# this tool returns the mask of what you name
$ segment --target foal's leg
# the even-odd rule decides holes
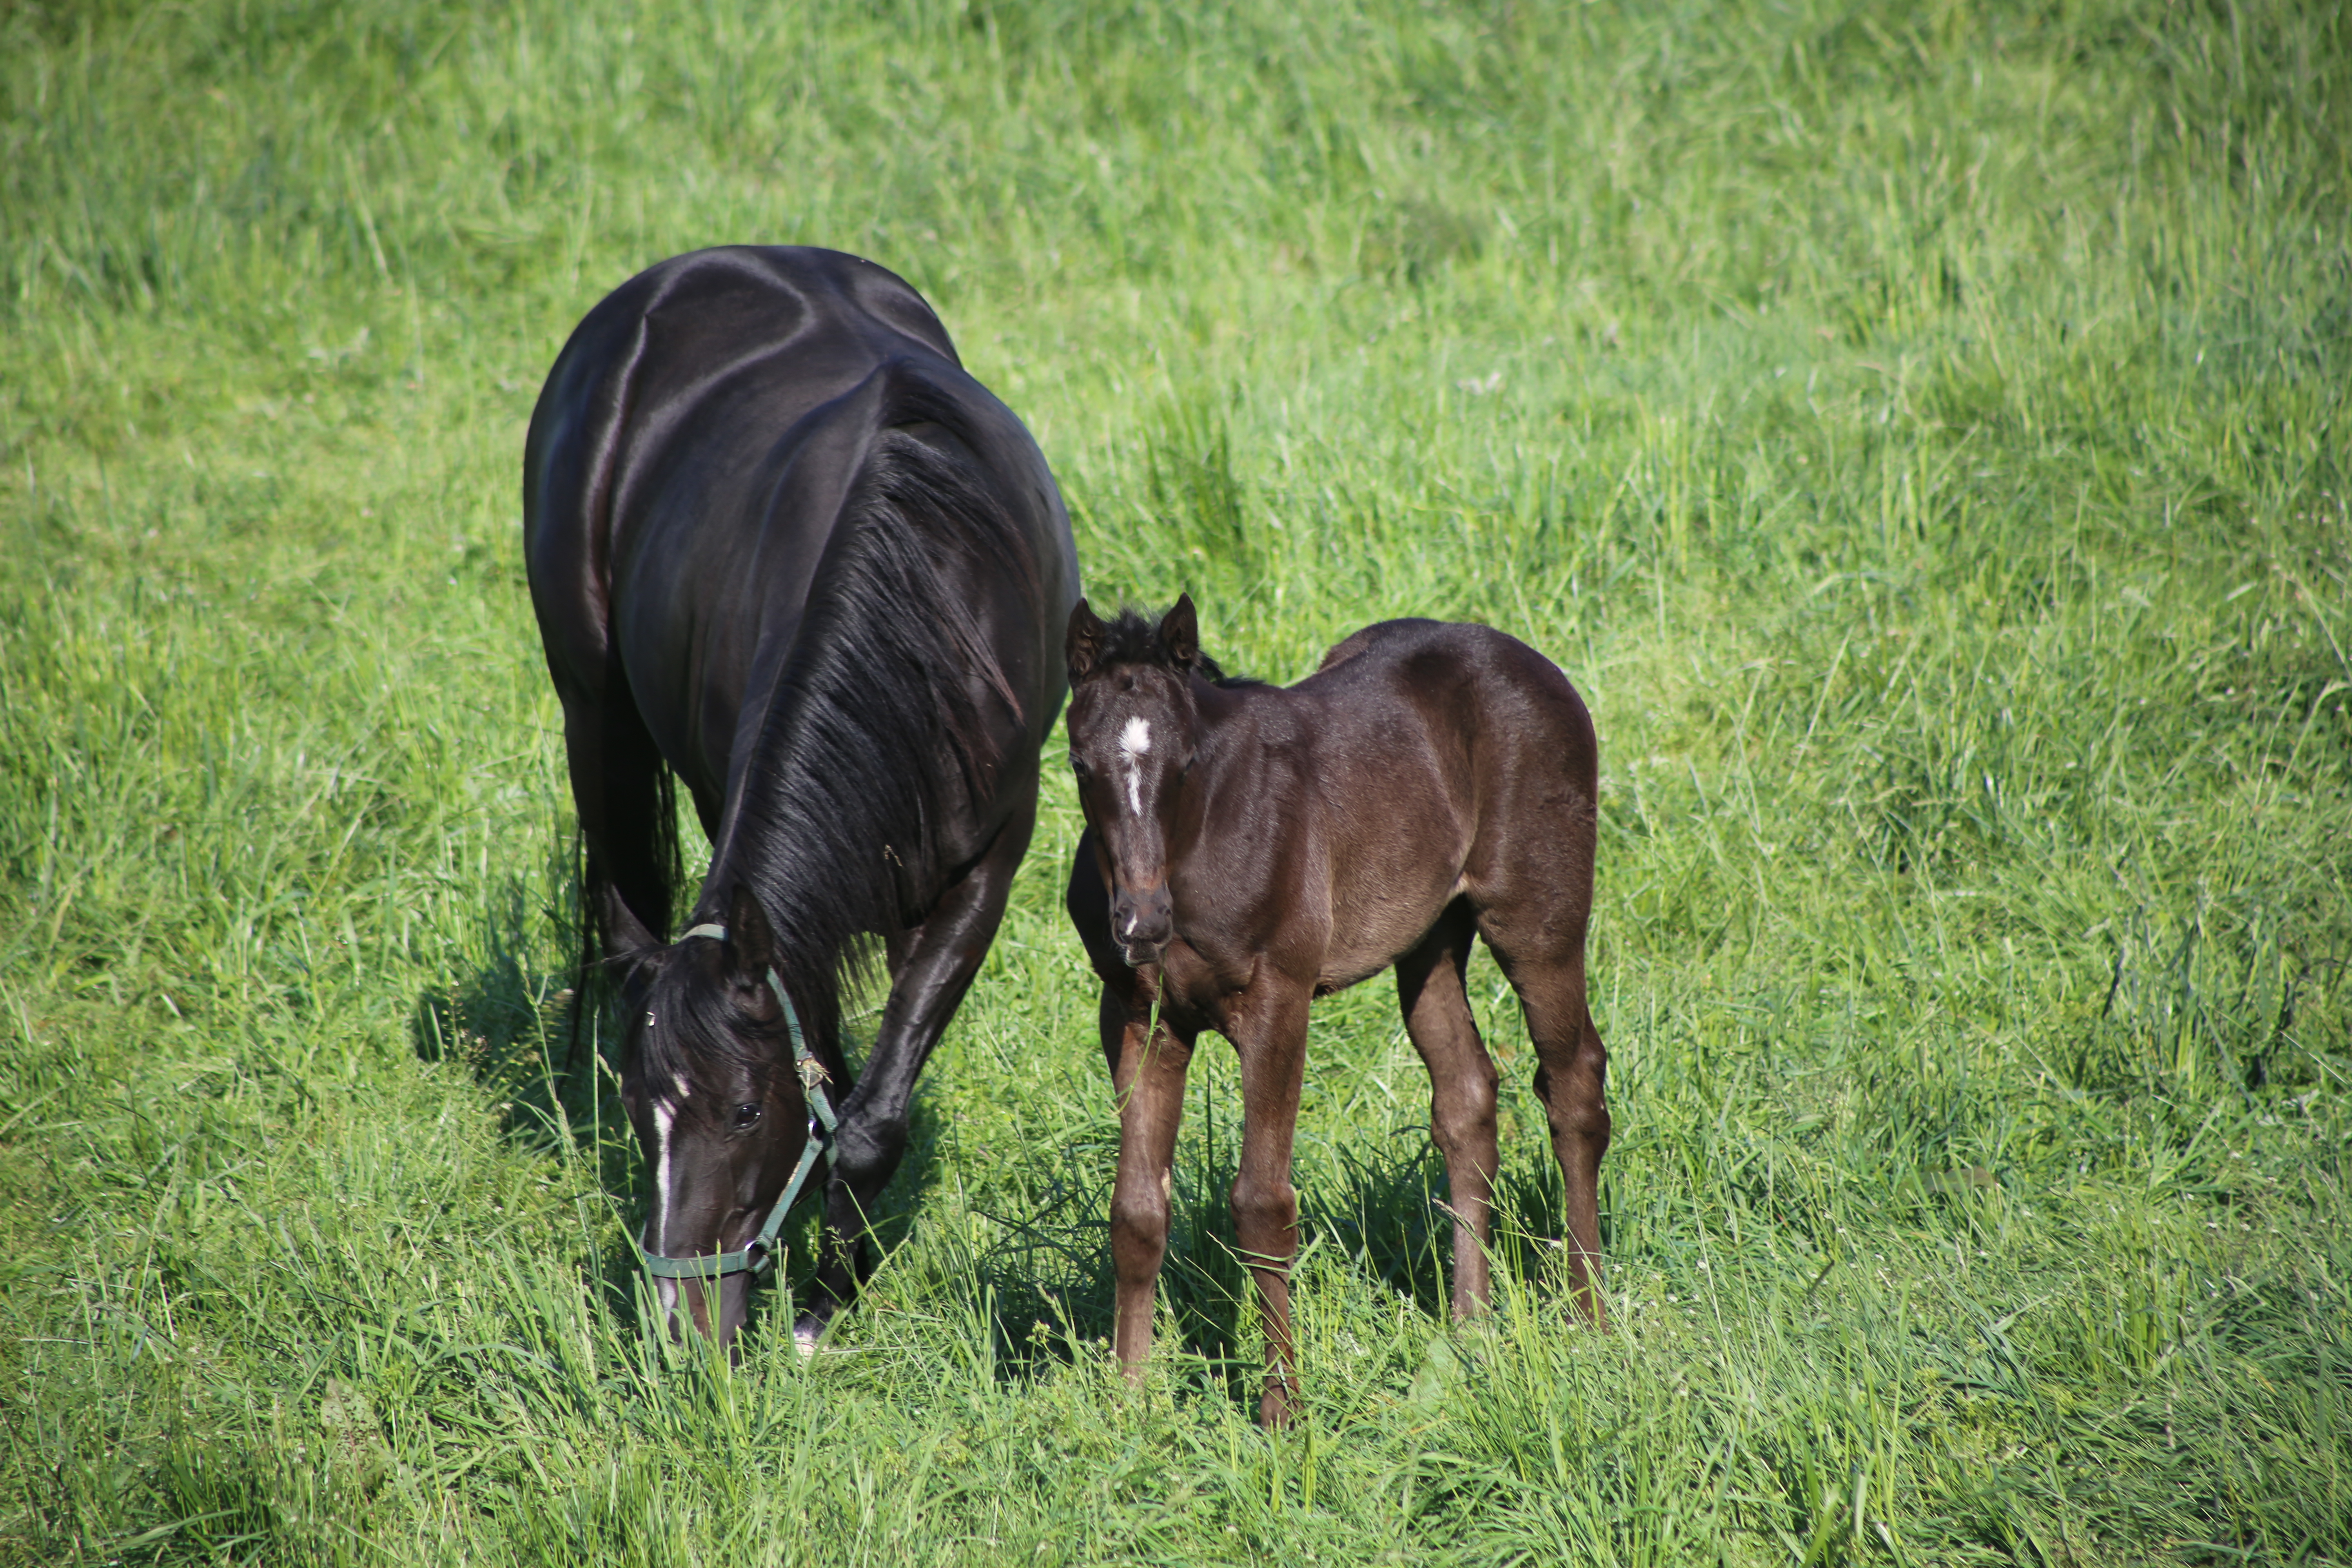
[[[1546,1108],[1553,1152],[1563,1173],[1566,1203],[1568,1278],[1571,1294],[1596,1325],[1605,1322],[1597,1202],[1599,1167],[1611,1138],[1611,1119],[1605,1100],[1606,1050],[1590,1015],[1583,952],[1583,921],[1574,921],[1570,940],[1552,951],[1529,953],[1524,944],[1513,949],[1511,930],[1485,929],[1489,945],[1520,998],[1538,1062],[1533,1083]]]
[[[1267,1426],[1287,1426],[1297,1391],[1295,1350],[1289,1307],[1289,1268],[1297,1242],[1297,1200],[1289,1174],[1301,1091],[1310,993],[1307,987],[1262,981],[1228,1017],[1224,1026],[1240,1058],[1244,1115],[1242,1156],[1231,1194],[1238,1242],[1255,1285],[1265,1334],[1266,1370],[1259,1418]]]
[[[1406,1027],[1432,1078],[1432,1134],[1446,1163],[1450,1204],[1454,1218],[1453,1316],[1461,1320],[1485,1309],[1491,1294],[1487,1246],[1494,1176],[1499,1164],[1496,1132],[1497,1074],[1476,1027],[1463,979],[1475,929],[1465,906],[1458,901],[1447,910],[1420,945],[1399,959],[1394,967]]]
[[[1128,967],[1111,931],[1108,900],[1090,830],[1080,837],[1065,905],[1103,985],[1098,1016],[1101,1040],[1114,1083],[1121,1122],[1121,1142],[1111,1209],[1112,1250],[1117,1283],[1114,1352],[1129,1380],[1140,1382],[1150,1346],[1158,1277],[1163,1264],[1169,1233],[1173,1149],[1181,1121],[1185,1077],[1193,1048],[1193,1037],[1176,1035],[1164,1018],[1153,1030],[1153,1005],[1160,984],[1157,967],[1139,973]]]
[[[1163,1019],[1155,1028],[1150,1008],[1158,980],[1156,970],[1105,983],[1099,1019],[1105,1050],[1110,1061],[1120,1117],[1121,1139],[1110,1216],[1112,1253],[1116,1275],[1115,1354],[1128,1379],[1140,1384],[1150,1342],[1158,1279],[1164,1260],[1170,1227],[1172,1161],[1193,1041],[1179,1037]]]

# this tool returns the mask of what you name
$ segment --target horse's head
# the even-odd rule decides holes
[[[653,1178],[654,1198],[640,1246],[657,1270],[663,1259],[709,1258],[715,1278],[657,1277],[662,1306],[674,1314],[681,1303],[696,1329],[729,1345],[745,1320],[753,1258],[717,1257],[754,1247],[811,1139],[808,1110],[782,996],[772,980],[775,944],[765,911],[750,888],[738,884],[722,936],[690,933],[675,944],[658,943],[615,895],[605,899],[606,932],[626,971],[622,989],[628,1019],[622,1094]]]
[[[1168,887],[1168,848],[1177,805],[1194,757],[1199,717],[1192,678],[1202,668],[1194,606],[1185,594],[1155,627],[1130,611],[1107,626],[1081,598],[1072,612],[1065,641],[1072,691],[1067,727],[1080,803],[1105,859],[1113,934],[1130,966],[1157,962],[1172,933],[1172,908]]]

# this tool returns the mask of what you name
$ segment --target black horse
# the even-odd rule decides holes
[[[826,1164],[817,1288],[794,1330],[805,1350],[871,1267],[866,1220],[904,1152],[911,1087],[985,956],[1034,822],[1040,748],[1066,689],[1058,641],[1079,587],[1068,521],[1047,466],[1020,420],[962,369],[941,322],[912,287],[876,264],[821,248],[709,249],[662,262],[612,292],[577,327],[547,378],[528,433],[523,494],[529,582],[565,727],[566,756],[586,853],[583,902],[625,976],[624,1099],[653,1173],[656,1200],[642,1244],[670,1307],[726,1343],[743,1322],[748,1289],[810,1155],[809,1100],[840,1110]],[[714,852],[686,937],[668,944],[677,858],[671,778],[683,779]],[[879,938],[890,987],[868,1056],[853,1087],[841,1047],[841,1001]]]

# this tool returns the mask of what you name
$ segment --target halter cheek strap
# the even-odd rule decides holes
[[[797,1070],[813,1109],[803,1154],[757,1235],[741,1249],[707,1256],[671,1258],[639,1247],[647,1272],[660,1278],[714,1279],[733,1273],[761,1270],[772,1263],[774,1241],[821,1155],[831,1153],[839,1121],[824,1086],[830,1076],[807,1046],[797,1013],[773,968],[767,969],[766,980],[782,1009],[793,1047]],[[679,941],[698,937],[727,941],[725,926],[706,922],[688,929]]]

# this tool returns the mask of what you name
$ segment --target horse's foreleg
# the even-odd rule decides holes
[[[1460,1320],[1486,1308],[1491,1288],[1487,1250],[1494,1177],[1498,1167],[1496,1121],[1497,1074],[1476,1027],[1463,979],[1475,927],[1459,904],[1448,910],[1417,948],[1400,958],[1395,966],[1400,1001],[1409,1035],[1431,1075],[1432,1134],[1446,1163],[1450,1205],[1454,1218],[1453,1315]]]
[[[1266,1373],[1260,1408],[1260,1422],[1271,1427],[1288,1425],[1297,1392],[1296,1358],[1289,1306],[1289,1272],[1297,1238],[1297,1200],[1290,1177],[1292,1152],[1300,1098],[1310,990],[1303,986],[1262,984],[1227,1018],[1226,1030],[1240,1058],[1244,1116],[1242,1157],[1230,1196],[1239,1245],[1255,1286],[1265,1335]]]
[[[1165,1256],[1171,1216],[1173,1156],[1192,1043],[1174,1034],[1164,1020],[1154,1026],[1150,1004],[1157,979],[1129,973],[1124,982],[1106,981],[1100,1019],[1106,1051],[1111,1056],[1121,1131],[1118,1171],[1111,1204],[1111,1246],[1116,1279],[1115,1355],[1129,1381],[1140,1383],[1150,1346],[1158,1279]]]
[[[1091,829],[1079,839],[1065,905],[1103,985],[1098,1018],[1102,1044],[1112,1077],[1121,1121],[1120,1152],[1111,1208],[1112,1251],[1116,1280],[1114,1355],[1130,1381],[1139,1382],[1150,1348],[1158,1278],[1164,1261],[1171,1215],[1173,1152],[1193,1037],[1178,1037],[1164,1019],[1153,1032],[1152,1010],[1158,984],[1157,970],[1142,975],[1128,967],[1111,930],[1107,891]]]
[[[892,986],[870,1051],[853,1091],[839,1106],[840,1121],[824,1194],[824,1223],[815,1293],[794,1330],[803,1347],[811,1346],[827,1321],[852,1299],[872,1266],[866,1241],[869,1218],[906,1151],[908,1107],[917,1078],[973,980],[999,927],[1013,879],[1035,824],[1034,784],[967,874],[942,895],[926,920],[897,943]]]

